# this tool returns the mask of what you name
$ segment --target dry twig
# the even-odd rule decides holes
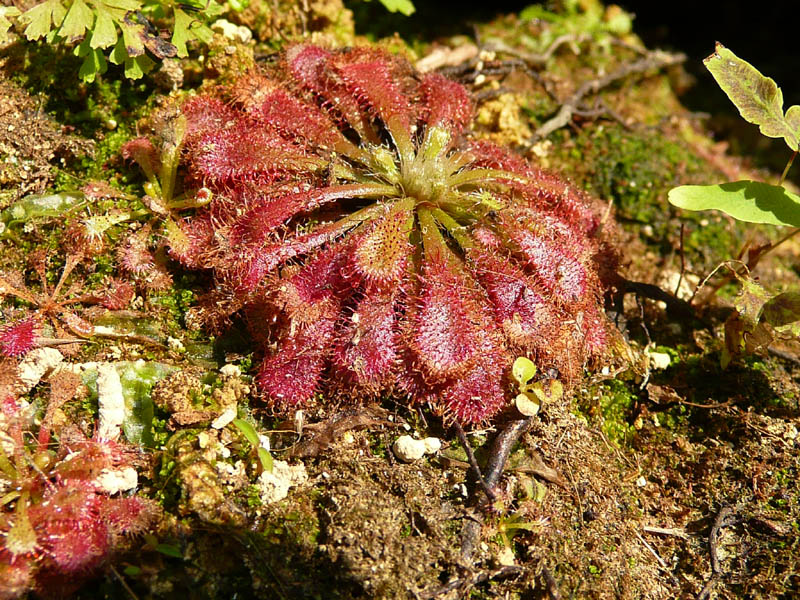
[[[418,596],[422,600],[431,600],[455,590],[462,589],[462,592],[466,593],[468,589],[486,581],[511,577],[522,574],[525,570],[522,566],[506,566],[494,571],[485,571],[478,573],[467,579],[457,578],[450,581],[442,587],[431,592]]]
[[[721,571],[717,549],[720,531],[724,527],[730,526],[733,522],[730,518],[733,513],[733,507],[725,505],[721,508],[714,521],[709,536],[709,547],[712,575],[698,596],[698,600],[706,600],[710,595],[716,583],[721,578]]]
[[[632,75],[642,74],[648,71],[680,64],[686,60],[686,54],[672,54],[660,51],[655,51],[640,59],[624,64],[610,74],[584,82],[561,106],[557,113],[537,129],[529,143],[532,144],[568,124],[586,96],[597,93],[601,90]]]

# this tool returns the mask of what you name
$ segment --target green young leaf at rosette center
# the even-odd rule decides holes
[[[744,119],[751,123],[758,125],[762,135],[773,138],[783,138],[792,150],[797,151],[800,144],[800,106],[795,105],[789,108],[784,116],[783,109],[783,95],[774,80],[763,75],[749,63],[741,59],[728,49],[717,42],[714,54],[703,60],[706,66],[722,89],[736,106]]]
[[[681,186],[670,191],[668,197],[670,203],[680,208],[696,211],[713,209],[720,210],[740,221],[800,227],[800,196],[792,193],[782,187],[754,181],[743,180],[735,182],[707,186],[695,185]]]

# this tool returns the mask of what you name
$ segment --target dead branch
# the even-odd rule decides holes
[[[418,596],[422,600],[430,600],[461,588],[465,592],[470,588],[490,580],[512,577],[523,573],[525,569],[519,566],[506,566],[494,571],[484,571],[476,574],[469,578],[457,578],[452,580],[440,588],[431,592]],[[466,595],[461,596],[466,598]]]
[[[546,583],[546,587],[548,594],[552,600],[561,600],[561,598],[556,580],[547,567],[543,567],[542,571],[542,575]]]
[[[640,75],[652,70],[659,70],[666,67],[680,64],[686,60],[686,54],[672,54],[661,51],[653,51],[643,58],[632,62],[626,63],[608,75],[584,82],[561,106],[558,112],[538,128],[529,142],[531,146],[538,140],[567,125],[586,96],[590,94],[595,94],[619,81],[634,75]]]
[[[733,522],[730,518],[733,513],[733,507],[726,505],[721,508],[714,521],[709,536],[709,547],[712,575],[698,596],[698,600],[706,600],[710,595],[716,583],[721,576],[721,572],[717,549],[720,530],[725,527],[730,526]]]
[[[552,57],[555,52],[564,44],[576,44],[581,43],[590,39],[590,35],[583,33],[567,33],[556,38],[544,52],[540,53],[534,53],[514,48],[499,40],[491,41],[483,44],[482,49],[492,52],[497,52],[515,57],[523,61],[529,66],[533,68],[544,66]]]
[[[468,441],[465,433],[461,425],[457,421],[453,425],[460,442],[465,450],[470,467],[476,479],[478,484],[489,499],[495,501],[495,493],[483,478],[481,471],[476,459],[473,451]]]
[[[523,433],[530,427],[531,418],[512,420],[497,434],[489,454],[483,479],[486,486],[492,488],[498,483],[504,467],[513,446]],[[482,521],[472,519],[465,521],[462,531],[462,537],[461,556],[465,562],[469,562],[473,556],[481,529]]]

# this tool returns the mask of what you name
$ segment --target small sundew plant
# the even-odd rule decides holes
[[[0,439],[0,598],[20,598],[33,589],[40,597],[60,597],[68,595],[103,566],[116,549],[125,545],[125,537],[145,530],[157,515],[155,503],[135,496],[112,496],[103,485],[104,478],[114,471],[131,466],[133,450],[120,443],[97,436],[88,439],[76,429],[62,429],[58,445],[52,442],[49,424],[53,414],[48,410],[37,433],[29,408],[12,396],[4,396],[0,401],[0,421],[2,428]]]
[[[782,92],[775,82],[717,42],[715,53],[705,59],[704,63],[722,89],[736,106],[744,120],[759,126],[762,135],[773,138],[782,138],[793,152],[777,185],[747,180],[711,185],[680,186],[669,191],[669,200],[673,205],[690,210],[720,210],[741,221],[795,227],[792,231],[773,243],[750,251],[747,262],[732,266],[725,264],[742,284],[741,291],[734,303],[735,310],[725,325],[725,345],[721,357],[722,366],[726,366],[736,356],[766,347],[778,336],[797,337],[800,333],[800,292],[770,293],[750,277],[749,273],[764,255],[800,232],[800,197],[784,188],[783,183],[800,148],[800,105],[791,106],[784,113]]]
[[[204,298],[197,313],[209,326],[220,328],[240,309],[266,353],[256,379],[270,405],[285,409],[309,402],[317,391],[355,399],[391,392],[431,405],[452,419],[467,423],[483,422],[506,406],[507,379],[514,357],[525,356],[566,382],[574,381],[584,364],[606,348],[608,331],[599,303],[605,279],[615,268],[615,253],[600,237],[600,220],[587,197],[554,175],[539,170],[504,148],[468,137],[474,107],[466,89],[436,73],[420,75],[405,61],[377,49],[361,48],[332,51],[310,45],[294,45],[263,73],[253,73],[228,92],[228,102],[207,95],[191,99],[182,108],[187,121],[184,154],[188,170],[187,186],[207,187],[214,199],[191,218],[179,223],[186,239],[176,256],[189,267],[214,269],[218,287]]]

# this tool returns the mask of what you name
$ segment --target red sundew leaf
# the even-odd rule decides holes
[[[532,209],[539,211],[551,211],[554,216],[574,230],[582,232],[581,238],[585,239],[586,234],[594,235],[600,224],[600,218],[594,209],[590,198],[578,189],[568,185],[560,178],[554,174],[536,169],[528,175],[535,183],[523,184],[513,182],[509,185],[522,195],[520,199]]]
[[[98,299],[100,304],[105,308],[112,310],[120,310],[128,306],[135,296],[135,288],[130,282],[113,278],[107,282],[107,291]]]
[[[358,239],[352,255],[352,264],[355,272],[372,285],[385,286],[402,279],[407,269],[407,260],[414,246],[408,240],[414,221],[414,215],[411,207],[404,207],[398,202],[390,212],[383,217],[375,220],[367,226],[367,230]]]
[[[474,140],[469,142],[466,150],[474,156],[474,161],[471,166],[477,168],[486,168],[506,171],[527,177],[531,175],[535,172],[534,167],[528,163],[520,156],[487,140]]]
[[[343,267],[347,264],[348,252],[340,244],[322,251],[308,262],[296,273],[287,278],[278,280],[275,285],[276,289],[277,302],[290,320],[296,323],[308,323],[313,322],[325,316],[331,316],[338,312],[342,294],[348,287],[343,274]]]
[[[6,326],[0,329],[0,354],[9,357],[17,357],[25,354],[38,345],[37,338],[39,334],[40,326],[36,318],[31,316]]]
[[[372,128],[369,117],[361,109],[358,101],[341,82],[333,78],[328,65],[335,54],[318,47],[306,45],[299,45],[288,49],[286,53],[287,70],[297,83],[312,92],[321,100],[323,108],[333,112],[332,116],[336,121],[343,120],[345,124],[353,128],[363,140],[375,143],[380,141]]]
[[[161,167],[161,159],[156,149],[150,140],[144,137],[140,137],[132,140],[124,144],[121,149],[122,156],[126,159],[133,159],[142,169],[145,173],[148,179],[153,180]]]
[[[302,83],[313,90],[322,89],[325,84],[323,77],[325,65],[332,55],[330,51],[324,49],[316,46],[308,45],[297,45],[289,48],[286,52],[285,57],[287,63],[288,69],[295,79]]]
[[[91,520],[68,520],[64,519],[48,522],[44,528],[45,534],[43,548],[49,560],[53,562],[59,570],[65,573],[75,573],[88,571],[98,566],[108,554],[110,544],[109,535],[105,524],[97,520],[96,516]]]
[[[424,110],[423,119],[429,127],[434,126],[443,127],[451,131],[455,135],[459,134],[472,120],[474,110],[472,101],[466,89],[461,85],[448,79],[437,73],[429,73],[424,76],[420,85],[420,89]]]
[[[559,239],[544,233],[536,233],[521,226],[513,225],[505,228],[535,273],[537,279],[546,289],[556,293],[560,302],[574,302],[587,300],[593,292],[586,268],[574,254],[574,248],[570,244],[570,236],[563,236]]]
[[[465,281],[454,272],[454,267],[447,265],[445,258],[432,258],[426,263],[417,307],[409,343],[421,367],[434,382],[463,375],[472,365],[480,349],[480,341],[471,318],[469,307],[465,299]]]
[[[275,267],[296,256],[306,253],[335,238],[359,223],[361,219],[354,215],[352,220],[347,218],[335,223],[318,227],[312,232],[279,242],[270,242],[273,232],[298,214],[308,212],[341,199],[365,197],[379,195],[383,191],[381,186],[375,186],[354,184],[324,188],[269,198],[255,205],[231,227],[229,238],[231,253],[226,258],[232,271],[234,286],[243,291],[252,291]],[[366,213],[363,218],[370,216]]]
[[[215,229],[210,212],[207,211],[197,215],[193,218],[180,220],[176,224],[181,234],[181,244],[173,244],[168,237],[170,256],[188,268],[201,268],[210,266],[207,253],[214,245],[214,237]]]
[[[608,346],[609,338],[607,321],[599,312],[596,308],[592,307],[580,313],[579,325],[585,349],[589,355],[594,355],[599,354],[602,350]]]
[[[469,150],[475,159],[470,167],[496,169],[515,173],[525,177],[530,181],[509,180],[502,182],[521,196],[520,200],[531,208],[539,211],[550,210],[562,221],[586,234],[593,235],[599,227],[600,219],[592,205],[592,201],[585,193],[571,186],[556,174],[534,167],[515,154],[488,141],[474,141],[469,144]]]
[[[126,498],[107,498],[100,506],[99,516],[106,523],[112,535],[118,535],[122,534],[135,535],[145,530],[153,520],[157,512],[157,506],[151,501],[136,497]]]
[[[12,560],[8,554],[0,550],[0,598],[22,598],[33,586],[33,578],[35,573],[34,560],[36,559],[26,557],[18,556]]]
[[[117,247],[117,259],[122,269],[135,275],[144,275],[151,271],[155,266],[155,258],[148,248],[148,238],[150,234],[150,227],[144,227],[137,232],[131,235],[121,244]]]
[[[474,249],[468,253],[470,269],[484,288],[497,320],[500,324],[507,339],[512,344],[530,349],[536,348],[553,334],[555,327],[563,318],[546,299],[542,292],[525,272],[511,263],[484,250]]]
[[[399,361],[397,342],[397,316],[395,306],[395,293],[371,293],[361,300],[345,326],[341,327],[332,356],[333,372],[333,379],[339,382],[340,387],[351,394],[354,387],[367,393],[374,394],[390,385],[391,377]]]
[[[29,506],[29,517],[37,533],[37,537],[45,555],[63,573],[84,571],[98,565],[109,550],[109,538],[106,526],[99,518],[99,506],[103,498],[92,491],[89,483],[70,481],[62,481],[58,487],[46,496],[44,502]]]
[[[341,55],[334,59],[335,70],[344,82],[345,86],[360,103],[365,104],[380,117],[389,130],[393,137],[403,136],[410,140],[413,133],[412,126],[416,120],[416,113],[408,99],[395,82],[396,78],[386,57],[381,53],[365,52],[363,58],[359,52],[353,52],[346,55]]]
[[[444,389],[441,395],[440,405],[457,421],[461,423],[480,423],[486,421],[500,411],[506,403],[505,394],[502,382],[502,370],[495,368],[485,368],[479,363],[465,375],[458,378]]]
[[[333,337],[335,320],[331,318],[324,318],[306,327],[297,328],[294,334],[283,338],[274,354],[265,359],[256,378],[257,382],[264,393],[275,405],[286,407],[294,407],[302,405],[311,399],[318,386],[330,352],[329,347]]]
[[[496,232],[487,227],[479,226],[473,228],[471,232],[471,236],[484,247],[492,249],[498,249],[502,247],[503,242]]]
[[[264,278],[278,266],[300,255],[307,254],[338,237],[352,227],[354,223],[345,221],[319,227],[310,233],[294,237],[288,240],[262,245],[253,245],[245,249],[240,246],[233,268],[236,285],[241,290],[254,290]]]
[[[267,198],[252,206],[235,224],[231,229],[231,244],[234,248],[241,245],[247,247],[260,246],[269,240],[269,234],[298,214],[312,211],[325,205],[342,199],[376,197],[394,190],[390,186],[353,184],[320,188]]]
[[[238,121],[237,112],[218,99],[208,96],[198,96],[187,101],[182,107],[182,111],[186,118],[186,129],[184,137],[187,144],[192,144],[208,133],[220,131],[229,128]]]
[[[326,151],[335,150],[352,158],[358,158],[360,154],[359,150],[341,134],[333,120],[315,106],[311,106],[302,102],[282,89],[276,89],[264,96],[260,103],[252,109],[251,114],[267,127],[273,129],[287,140],[301,140],[310,145]]]
[[[274,133],[240,120],[236,125],[222,131],[212,131],[199,138],[197,144],[203,151],[194,155],[193,168],[203,177],[213,182],[220,183],[252,181],[274,181],[296,172],[316,170],[325,166],[326,162],[319,158],[311,156],[298,146],[285,140]]]

